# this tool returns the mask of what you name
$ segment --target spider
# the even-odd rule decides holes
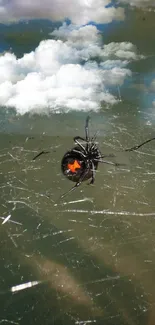
[[[97,133],[90,139],[89,132],[89,123],[90,119],[89,115],[86,119],[85,128],[85,138],[78,136],[74,137],[74,142],[77,145],[70,150],[66,152],[62,159],[61,164],[62,173],[70,180],[76,183],[72,188],[61,196],[62,199],[65,196],[70,192],[74,190],[81,185],[82,182],[86,180],[91,179],[89,184],[93,184],[95,180],[95,171],[97,170],[99,162],[116,166],[120,166],[120,164],[104,160],[104,158],[111,157],[116,157],[112,154],[106,155],[102,155],[96,143],[95,142]],[[79,142],[82,141],[83,143]]]
[[[86,180],[91,179],[89,184],[93,184],[95,180],[95,173],[98,167],[98,163],[103,163],[112,165],[117,166],[123,166],[124,164],[115,163],[110,161],[104,160],[104,158],[111,157],[115,157],[115,155],[113,154],[106,155],[102,155],[95,141],[96,139],[97,133],[90,139],[89,132],[89,123],[90,119],[89,115],[86,119],[85,128],[85,138],[78,136],[74,137],[74,141],[76,146],[70,150],[66,152],[62,159],[61,164],[61,169],[63,174],[70,180],[76,183],[70,190],[63,194],[60,198],[64,198],[67,194],[71,192],[81,185],[82,182]],[[155,139],[154,137],[140,144],[130,148],[122,150],[126,152],[136,151],[142,146],[146,144]],[[43,154],[51,153],[43,150],[32,159],[34,160]]]

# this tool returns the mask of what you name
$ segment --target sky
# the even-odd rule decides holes
[[[155,26],[155,0],[120,0],[116,1],[102,0],[49,0],[40,1],[17,0],[0,0],[0,18],[1,30],[7,31],[0,34],[0,107],[14,108],[18,114],[33,113],[43,114],[75,111],[100,111],[102,105],[113,106],[123,100],[133,100],[139,105],[153,109],[155,105],[155,58],[154,54],[155,48],[154,44],[155,39],[153,31]],[[17,48],[21,41],[20,52]],[[38,21],[34,29],[34,20]]]

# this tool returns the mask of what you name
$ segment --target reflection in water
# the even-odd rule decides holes
[[[1,193],[0,201],[1,205],[0,209],[1,225],[0,229],[1,241],[1,252],[0,256],[1,270],[1,317],[2,323],[25,324],[86,324],[90,323],[120,325],[130,324],[134,325],[143,324],[153,325],[155,317],[154,303],[155,299],[155,289],[153,283],[155,264],[155,243],[154,239],[155,229],[154,218],[155,214],[154,193],[154,145],[150,143],[138,152],[124,153],[121,149],[133,146],[150,137],[151,130],[148,137],[147,128],[132,127],[130,121],[124,124],[120,117],[116,122],[110,121],[111,128],[110,135],[99,139],[101,151],[108,154],[112,149],[119,161],[126,164],[123,168],[106,165],[100,167],[96,175],[96,182],[94,186],[88,186],[86,181],[79,189],[63,201],[58,200],[62,193],[70,187],[70,183],[61,175],[60,164],[62,155],[71,145],[71,138],[43,137],[35,137],[3,135],[3,141],[0,141]],[[35,283],[39,285],[23,290],[9,292],[10,288],[21,288],[24,283]],[[40,157],[36,161],[32,160],[36,153],[47,147],[51,153]]]

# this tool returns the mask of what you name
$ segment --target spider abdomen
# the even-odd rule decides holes
[[[90,179],[92,176],[92,161],[94,165],[94,169],[96,170],[98,166],[98,162],[93,159],[89,153],[85,152],[84,152],[77,146],[67,152],[65,154],[62,159],[61,164],[61,168],[64,175],[70,180],[74,182],[78,182],[82,176],[83,174],[84,176],[83,181]]]

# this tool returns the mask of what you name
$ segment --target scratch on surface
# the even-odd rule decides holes
[[[23,201],[19,200],[11,200],[7,201],[7,203],[20,204],[22,204],[28,207],[33,210],[33,211],[38,212],[37,209],[38,211],[38,207],[36,210],[29,204]]]
[[[17,162],[19,159],[20,158],[14,157],[9,151],[8,154],[11,158]]]
[[[72,213],[86,213],[84,214],[88,213],[93,215],[94,214],[101,214],[114,215],[118,215],[135,216],[154,216],[155,218],[155,212],[149,213],[141,213],[125,211],[117,211],[101,210],[90,210],[74,209],[66,209],[68,210],[63,210],[63,212]]]
[[[17,248],[18,246],[14,239],[9,232],[7,232],[8,236],[11,240],[15,247]]]
[[[134,187],[126,186],[121,186],[122,188],[134,190]]]
[[[67,242],[71,240],[75,239],[75,237],[72,237],[68,238],[64,240],[59,242],[56,246],[65,242]]]
[[[13,186],[12,184],[9,184],[9,188],[10,187],[14,189],[18,189],[24,191],[31,192],[29,189],[17,186]]]
[[[9,219],[8,222],[10,222],[18,225],[22,225],[22,223],[14,221]],[[5,220],[5,218],[4,217],[0,217],[0,219]]]
[[[72,219],[67,220],[74,223],[78,223],[85,224],[86,226],[87,223],[83,221]]]
[[[98,228],[100,228],[98,226],[91,224],[89,224],[89,227]]]
[[[6,322],[4,323],[8,322],[7,323],[19,325],[19,322],[17,322],[5,319],[1,319],[3,320],[0,320],[0,324]]]
[[[52,233],[52,235],[56,235],[59,234],[73,231],[73,229],[70,229],[66,230],[62,230]]]
[[[84,283],[79,286],[81,286],[93,283],[99,283],[107,281],[119,280],[121,277],[122,276],[119,275],[115,276],[108,276],[104,278],[92,281],[84,282]]]
[[[96,323],[96,320],[84,320],[86,321],[83,320],[81,321],[76,321],[75,324],[78,325],[83,325],[87,324]]]
[[[58,204],[54,204],[54,206],[60,205],[64,205],[62,206],[69,204],[79,203],[88,201],[89,202],[93,203],[93,198],[86,198],[82,199],[72,201],[66,202],[65,202]]]
[[[23,284],[21,284],[14,286],[12,286],[10,290],[11,292],[15,292],[20,291],[25,289],[30,288],[37,285],[41,283],[41,281],[31,281]]]
[[[143,152],[139,151],[136,151],[140,154],[145,155],[153,157],[155,157],[155,155]]]
[[[3,220],[2,224],[4,224],[11,218],[11,214],[10,214]]]

